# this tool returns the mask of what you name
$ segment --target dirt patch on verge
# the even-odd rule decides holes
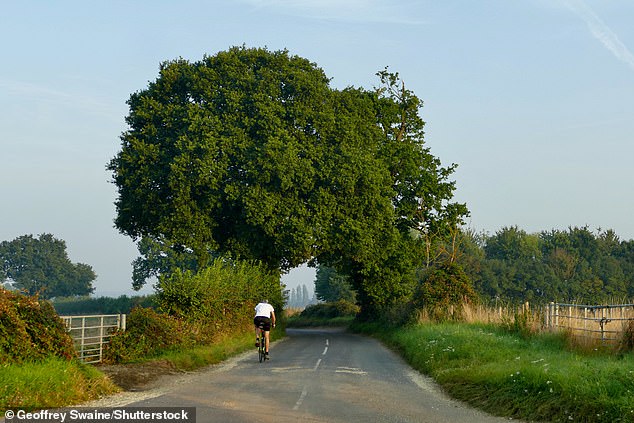
[[[158,360],[149,362],[112,365],[98,365],[96,368],[106,375],[118,386],[123,390],[132,392],[149,390],[157,386],[160,378],[164,376],[185,373],[175,368],[172,363],[166,360]]]

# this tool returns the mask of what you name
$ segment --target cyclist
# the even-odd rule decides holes
[[[267,300],[262,300],[255,308],[255,316],[254,320],[256,339],[256,347],[258,347],[260,340],[265,343],[265,355],[268,360],[269,352],[269,333],[271,326],[275,327],[276,319],[273,306],[269,304]],[[260,336],[262,332],[264,332],[263,336]]]

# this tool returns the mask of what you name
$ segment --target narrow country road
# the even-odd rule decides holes
[[[506,419],[489,416],[448,398],[427,378],[414,371],[395,354],[373,339],[330,329],[289,329],[287,339],[271,346],[271,361],[258,363],[256,349],[231,360],[223,366],[195,373],[182,382],[151,397],[125,404],[129,406],[156,407],[178,406],[183,407],[196,407],[197,423],[218,422],[402,422],[484,423],[502,422]]]

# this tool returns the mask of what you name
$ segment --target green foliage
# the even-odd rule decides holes
[[[455,184],[447,180],[456,166],[444,168],[423,144],[423,120],[419,117],[420,100],[404,86],[396,73],[379,72],[382,87],[372,91],[353,88],[333,90],[324,72],[310,61],[282,51],[237,47],[193,63],[181,59],[163,63],[158,78],[129,98],[128,130],[121,135],[122,149],[108,164],[118,190],[116,228],[135,239],[157,239],[172,250],[193,253],[200,269],[206,266],[212,251],[243,259],[260,261],[269,268],[283,272],[311,259],[335,268],[343,275],[348,275],[369,315],[407,297],[412,289],[412,274],[422,259],[421,244],[430,245],[460,223],[467,212],[465,205],[450,203]],[[139,263],[135,286],[153,272],[164,272],[163,264],[155,264]],[[188,300],[198,302],[196,295]]]
[[[266,298],[276,310],[282,310],[284,303],[281,291],[279,274],[270,271],[263,265],[251,262],[223,259],[219,259],[213,261],[210,266],[194,274],[188,271],[176,271],[171,276],[162,278],[157,286],[157,302],[160,311],[181,318],[197,321],[204,320],[222,322],[252,320],[253,308],[261,299]]]
[[[316,271],[315,288],[315,292],[317,299],[327,302],[334,302],[339,300],[343,300],[354,303],[356,300],[356,294],[347,276],[338,274],[336,270],[330,267],[319,265]]]
[[[159,360],[165,360],[172,364],[177,369],[187,371],[191,371],[206,366],[219,363],[225,360],[230,356],[253,348],[253,330],[248,330],[243,332],[232,334],[210,345],[197,346],[191,349],[179,351],[171,351],[160,355]],[[272,341],[280,336],[280,331],[274,330],[270,335]]]
[[[192,347],[198,342],[202,340],[192,326],[180,319],[164,314],[158,313],[152,309],[139,307],[132,310],[127,318],[126,331],[119,332],[113,336],[104,351],[104,362],[122,362],[138,360],[144,358],[154,357],[168,350]]]
[[[489,238],[484,248],[487,257],[491,259],[510,260],[533,260],[541,258],[541,251],[539,247],[539,237],[536,235],[530,235],[516,226],[511,227],[505,227],[496,233],[496,236]]]
[[[610,230],[594,233],[587,228],[570,228],[566,231],[552,230],[530,235],[516,227],[502,229],[492,236],[465,234],[466,243],[459,261],[472,280],[478,293],[488,298],[495,298],[520,303],[527,301],[534,303],[543,303],[552,301],[597,304],[609,302],[617,298],[632,298],[634,290],[634,241],[620,241],[614,232]]]
[[[418,288],[414,298],[414,304],[419,308],[424,308],[434,313],[435,317],[441,319],[449,317],[447,314],[450,306],[459,307],[466,302],[473,302],[477,300],[477,295],[473,288],[472,282],[460,266],[454,263],[443,263],[432,268],[426,269],[421,272]]]
[[[148,236],[143,236],[136,245],[141,256],[133,261],[132,287],[137,290],[143,287],[149,278],[164,275],[168,275],[176,269],[197,271],[198,263],[195,255],[190,251],[184,248],[180,245],[172,245],[168,243],[163,239],[154,239]]]
[[[334,302],[321,303],[309,306],[301,312],[300,316],[304,318],[312,318],[329,319],[339,317],[344,317],[355,316],[359,311],[359,307],[353,303],[345,300],[341,300]]]
[[[158,283],[156,296],[157,310],[138,308],[133,309],[127,320],[127,330],[113,337],[105,352],[106,359],[113,362],[122,362],[155,357],[168,351],[179,350],[212,343],[229,332],[239,331],[252,326],[255,305],[262,299],[266,298],[277,311],[282,311],[284,303],[280,283],[279,274],[269,271],[265,266],[256,263],[218,258],[207,267],[196,273],[177,270],[168,276],[163,275]],[[281,324],[283,313],[279,313]]]
[[[41,361],[34,362],[30,361],[19,364],[3,365],[0,374],[0,414],[9,409],[31,411],[46,409],[54,409],[84,403],[119,391],[110,379],[102,374],[93,366],[83,364],[75,360],[70,361],[51,356]]]
[[[154,296],[137,296],[129,297],[126,295],[122,295],[117,298],[103,297],[94,298],[88,297],[78,297],[56,298],[51,302],[58,314],[63,315],[111,314],[128,314],[134,307],[152,307],[154,304]]]
[[[50,234],[41,234],[38,238],[28,235],[21,236],[13,240],[0,243],[0,263],[2,280],[9,278],[14,281],[15,288],[26,291],[30,295],[38,294],[43,298],[51,298],[59,296],[88,295],[93,292],[92,282],[97,277],[90,265],[80,263],[72,264],[66,253],[66,243],[62,240],[56,239]]]
[[[37,297],[29,297],[16,292],[10,292],[0,287],[0,364],[42,360],[50,356],[54,356],[69,360],[75,356],[75,351],[72,340],[68,334],[63,323],[49,302],[39,301]]]
[[[291,327],[304,327],[327,326],[348,326],[356,317],[360,313],[360,308],[355,304],[345,300],[338,300],[340,301],[315,304],[306,307],[300,314],[289,317],[288,324]]]
[[[316,167],[321,162],[323,152],[318,149],[319,135],[316,129],[333,118],[329,97],[328,78],[313,63],[284,51],[270,52],[264,49],[234,48],[194,63],[178,60],[163,63],[157,80],[130,97],[129,130],[122,135],[122,151],[108,164],[119,190],[116,225],[122,232],[135,238],[142,236],[168,240],[194,252],[201,266],[205,265],[209,249],[248,259],[260,259],[272,268],[290,269],[311,258],[317,216]]]

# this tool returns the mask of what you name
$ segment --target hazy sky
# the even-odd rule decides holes
[[[113,228],[115,189],[105,165],[120,148],[119,135],[126,129],[127,99],[157,77],[160,62],[180,57],[193,61],[237,45],[284,49],[313,61],[325,71],[337,89],[352,85],[370,88],[378,84],[375,73],[387,66],[400,73],[407,87],[423,99],[427,146],[445,164],[458,163],[456,200],[466,202],[471,212],[470,228],[492,234],[505,226],[516,225],[528,232],[583,226],[614,230],[624,240],[634,239],[634,165],[634,3],[630,0],[462,0],[366,0],[110,1],[4,1],[0,17],[0,240],[11,240],[21,235],[48,233],[66,241],[71,261],[90,264],[97,274],[96,295],[131,294],[131,262],[138,255],[134,243]],[[286,278],[290,285],[312,282],[312,273]]]

